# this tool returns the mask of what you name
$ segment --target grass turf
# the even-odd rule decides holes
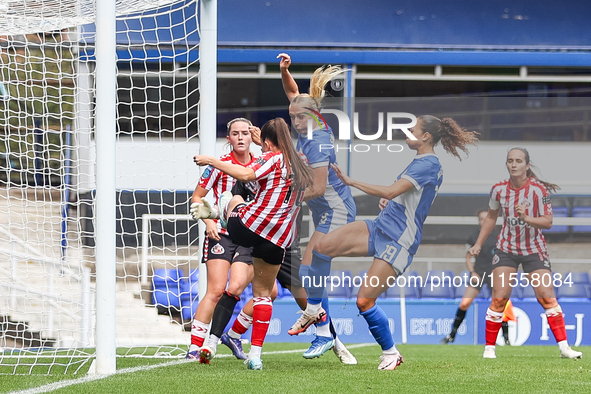
[[[377,371],[378,357],[381,353],[377,345],[351,349],[360,363],[354,366],[342,365],[331,352],[318,359],[304,360],[300,353],[270,354],[263,355],[264,371],[248,371],[241,361],[231,357],[215,358],[210,365],[202,365],[197,362],[189,362],[149,370],[117,375],[60,389],[57,393],[184,393],[193,392],[224,393],[233,392],[244,393],[297,392],[348,393],[372,391],[379,392],[451,392],[456,393],[501,392],[541,393],[560,392],[591,392],[591,347],[579,347],[588,357],[581,360],[560,359],[557,346],[497,347],[497,359],[482,359],[483,346],[437,345],[399,345],[405,360],[395,371]],[[6,392],[34,387],[64,379],[71,379],[79,376],[71,375],[0,376],[0,392]],[[172,361],[163,359],[118,358],[117,369],[134,367]],[[265,352],[273,352],[304,348],[300,344],[270,344],[265,345]],[[228,354],[222,344],[219,348],[220,354]]]

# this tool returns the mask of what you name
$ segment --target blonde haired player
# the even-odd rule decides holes
[[[296,149],[312,169],[313,183],[306,189],[304,198],[312,214],[315,229],[305,250],[300,267],[300,275],[308,293],[307,306],[301,316],[287,332],[292,336],[305,331],[311,324],[316,324],[316,336],[310,347],[302,356],[309,359],[317,357],[332,349],[344,364],[357,364],[356,359],[338,338],[330,320],[328,301],[325,288],[311,285],[304,278],[317,274],[327,277],[330,273],[330,264],[326,265],[314,259],[312,252],[314,246],[328,233],[355,220],[356,206],[349,187],[340,180],[331,166],[337,164],[335,151],[319,148],[335,142],[331,128],[314,124],[311,139],[309,134],[308,123],[311,118],[311,113],[320,111],[323,99],[326,95],[325,88],[328,82],[343,74],[344,70],[337,66],[321,67],[315,70],[310,81],[309,93],[300,93],[297,85],[289,71],[291,59],[288,54],[282,53],[277,56],[281,59],[280,66],[283,86],[287,97],[290,101],[289,111],[292,127],[297,133],[298,137]]]

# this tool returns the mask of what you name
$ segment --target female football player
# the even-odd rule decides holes
[[[356,206],[349,186],[344,185],[330,165],[337,164],[335,151],[319,148],[335,141],[331,128],[314,124],[311,139],[308,133],[308,121],[312,119],[310,113],[320,111],[325,93],[326,84],[344,72],[340,67],[333,66],[317,68],[310,81],[309,94],[300,94],[298,86],[289,71],[291,60],[289,54],[279,53],[282,81],[285,93],[290,101],[289,112],[293,129],[297,132],[297,150],[312,169],[313,183],[306,190],[304,198],[312,214],[315,228],[304,253],[300,267],[300,277],[310,277],[309,273],[326,276],[330,273],[330,266],[316,260],[312,253],[313,248],[327,233],[355,220]],[[302,315],[287,332],[292,336],[305,331],[311,324],[316,324],[316,336],[310,347],[303,355],[307,359],[319,357],[332,348],[342,362],[348,364],[356,364],[356,359],[338,338],[331,326],[329,314],[328,300],[324,286],[309,286],[305,287],[308,295],[307,306]],[[304,284],[311,283],[304,279]]]
[[[403,360],[390,333],[388,319],[383,310],[376,305],[375,301],[387,288],[391,278],[402,274],[411,263],[421,241],[423,224],[443,179],[443,171],[438,158],[434,153],[434,146],[440,141],[447,152],[459,157],[458,149],[467,153],[467,144],[475,144],[478,140],[476,132],[469,132],[462,128],[451,118],[440,119],[429,115],[419,117],[415,126],[410,129],[415,139],[407,138],[406,143],[410,149],[417,151],[415,158],[402,172],[391,186],[374,185],[354,180],[346,175],[337,167],[333,166],[337,175],[345,184],[356,188],[370,195],[390,200],[375,220],[357,221],[343,226],[328,234],[315,245],[313,252],[315,257],[328,265],[335,256],[373,256],[374,260],[367,274],[371,280],[362,284],[357,299],[357,307],[367,322],[371,333],[380,345],[383,352],[378,370],[394,370]]]
[[[582,358],[582,353],[571,349],[568,343],[562,310],[555,297],[551,267],[545,240],[541,230],[551,228],[553,219],[550,193],[560,189],[557,185],[540,180],[532,170],[528,151],[523,148],[513,148],[507,153],[506,164],[510,178],[494,185],[491,190],[488,213],[481,228],[479,236],[470,253],[475,256],[479,255],[484,242],[494,227],[499,214],[502,210],[503,224],[496,245],[496,251],[493,260],[493,296],[486,317],[486,343],[483,358],[496,358],[495,345],[497,336],[503,320],[503,311],[515,285],[517,269],[521,263],[524,272],[529,274],[527,279],[534,289],[538,301],[545,311],[549,326],[557,342],[562,358]],[[525,285],[519,281],[518,285]]]
[[[232,240],[242,246],[251,247],[254,265],[253,294],[253,327],[250,352],[246,362],[248,369],[259,370],[263,367],[261,356],[262,347],[272,315],[272,302],[271,297],[276,278],[285,255],[285,248],[289,247],[294,235],[292,229],[302,197],[301,191],[312,183],[312,176],[309,169],[299,157],[292,144],[288,126],[283,119],[277,118],[267,122],[261,129],[261,139],[264,153],[247,167],[225,162],[210,156],[198,155],[193,158],[197,165],[209,165],[243,182],[257,181],[259,185],[253,202],[246,204],[240,196],[233,196],[226,191],[219,200],[219,213],[209,212],[205,204],[200,206],[199,217],[221,217],[222,225],[226,224]]]
[[[203,219],[206,229],[203,253],[203,260],[207,266],[207,291],[197,308],[192,324],[191,337],[191,343],[186,358],[191,359],[199,358],[201,363],[208,363],[213,356],[213,350],[207,346],[203,346],[214,311],[218,302],[232,301],[238,298],[251,281],[253,276],[252,258],[250,254],[251,250],[232,242],[226,229],[221,227],[219,220],[211,219]],[[250,150],[252,139],[250,129],[252,123],[244,118],[236,118],[227,123],[227,140],[232,149],[230,153],[222,156],[219,160],[242,166],[247,166],[253,162],[253,156]],[[230,176],[216,169],[208,168],[204,172],[191,198],[193,214],[195,207],[202,203],[202,199],[212,188],[217,202],[223,192],[231,190],[236,181]],[[230,279],[227,289],[228,273],[230,271]]]

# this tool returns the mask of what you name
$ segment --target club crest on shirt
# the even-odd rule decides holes
[[[256,164],[261,165],[265,164],[268,161],[264,158],[262,157],[258,157],[260,158],[257,158],[255,162]]]
[[[531,204],[529,200],[524,200],[520,202],[520,205],[522,205],[527,208],[528,206],[529,208]]]
[[[211,252],[213,254],[222,254],[226,251],[225,250],[222,245],[218,243],[212,247]]]

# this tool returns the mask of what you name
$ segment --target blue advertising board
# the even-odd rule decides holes
[[[408,299],[403,303],[398,299],[378,299],[378,303],[389,318],[390,330],[396,343],[421,344],[437,344],[451,329],[460,299]],[[536,300],[513,300],[513,306],[517,322],[509,322],[509,338],[513,346],[528,345],[555,345],[556,342],[548,325],[543,309]],[[364,319],[360,316],[354,299],[330,299],[330,311],[337,334],[344,343],[370,343],[375,342]],[[274,304],[273,315],[266,341],[271,342],[311,342],[315,331],[314,327],[297,336],[288,336],[287,331],[298,318],[299,308],[293,299],[279,299]],[[564,315],[569,344],[574,346],[591,345],[591,302],[583,300],[560,300]],[[485,344],[485,318],[490,299],[476,299],[468,311],[464,320],[457,333],[455,344]],[[496,343],[504,346],[504,341],[500,340]],[[245,337],[250,337],[248,332]]]

